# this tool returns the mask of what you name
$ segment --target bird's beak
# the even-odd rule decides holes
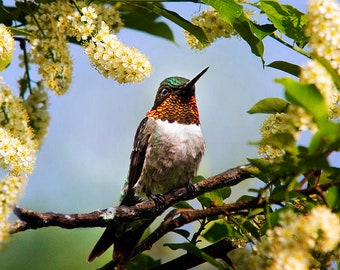
[[[200,78],[208,69],[210,67],[208,67],[206,68],[197,75],[186,84],[185,88],[189,89],[195,85],[195,84]]]

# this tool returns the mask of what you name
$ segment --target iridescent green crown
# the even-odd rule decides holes
[[[161,85],[165,85],[171,87],[178,87],[183,85],[187,83],[189,80],[185,78],[181,77],[171,77],[164,79],[161,83]]]

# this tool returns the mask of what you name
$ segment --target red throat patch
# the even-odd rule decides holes
[[[160,119],[163,121],[168,120],[170,123],[175,122],[183,124],[193,124],[200,125],[199,119],[199,115],[195,96],[186,97],[175,95],[171,95],[166,99],[155,109],[148,111],[146,115],[155,119]]]

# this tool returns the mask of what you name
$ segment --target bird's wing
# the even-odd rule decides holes
[[[145,117],[139,125],[135,135],[133,147],[130,158],[130,164],[128,178],[128,184],[125,191],[126,194],[122,197],[121,205],[131,206],[135,204],[140,201],[135,195],[134,187],[141,175],[144,163],[147,148],[151,134],[152,129],[150,129],[150,122],[148,117]]]
[[[134,140],[133,150],[131,154],[130,169],[129,168],[128,184],[125,188],[125,193],[121,202],[121,205],[131,206],[135,204],[139,201],[135,195],[133,187],[138,180],[141,174],[143,166],[148,142],[151,132],[147,126],[148,121],[148,117],[145,117],[141,122],[137,130]],[[110,224],[106,229],[96,244],[88,257],[89,262],[93,261],[97,257],[98,257],[102,254],[114,243],[118,241],[119,242],[119,238],[116,234],[119,226],[124,224]],[[136,232],[134,242],[131,238],[129,241],[131,245],[135,245],[138,241],[140,237]],[[127,240],[130,237],[126,237]]]

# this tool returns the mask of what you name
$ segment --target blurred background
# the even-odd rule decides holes
[[[212,176],[235,166],[247,163],[247,157],[257,158],[256,147],[248,143],[260,140],[259,129],[265,115],[248,115],[247,110],[260,99],[268,97],[283,97],[283,87],[273,82],[274,78],[288,76],[282,72],[268,68],[263,68],[261,60],[252,54],[248,45],[240,38],[220,39],[201,52],[192,51],[185,42],[183,31],[172,22],[162,19],[172,27],[177,44],[139,32],[124,28],[118,35],[123,42],[138,49],[148,56],[153,66],[151,77],[139,84],[120,85],[111,79],[106,79],[90,66],[87,57],[82,48],[72,45],[71,49],[74,66],[72,86],[64,96],[57,96],[50,92],[50,110],[51,120],[48,134],[39,152],[34,174],[30,176],[26,191],[18,205],[38,211],[50,211],[68,213],[82,213],[117,205],[121,189],[127,174],[134,135],[138,125],[153,103],[155,94],[160,82],[167,77],[176,75],[191,79],[205,67],[210,66],[208,71],[199,81],[196,86],[202,129],[206,139],[206,152],[200,167],[199,174],[207,177]],[[103,230],[102,228],[68,230],[52,227],[17,234],[13,236],[7,246],[0,254],[0,269],[5,270],[28,269],[95,269],[107,262],[111,256],[110,251],[90,265],[86,261],[87,256]],[[267,64],[277,60],[283,60],[302,65],[307,59],[267,37],[265,41],[265,60]],[[17,88],[17,80],[24,72],[18,65],[17,57],[21,50],[17,47],[10,67],[0,75],[13,90]],[[206,7],[202,4],[186,3],[164,3],[165,7],[175,11],[188,20]],[[232,189],[231,201],[248,192],[248,188],[260,184],[252,179],[240,184]],[[167,254],[168,247],[161,247],[154,256],[170,259]],[[286,1],[298,6],[301,10],[305,10],[306,1]],[[6,5],[15,1],[4,1]],[[167,239],[175,236],[170,233]]]

